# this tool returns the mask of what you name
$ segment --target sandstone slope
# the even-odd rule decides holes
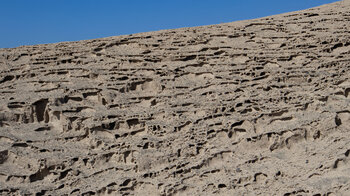
[[[348,0],[306,10],[252,20],[215,25],[153,32],[83,41],[20,47],[0,50],[0,194],[7,195],[213,195],[345,195],[350,193],[350,72],[350,4]]]

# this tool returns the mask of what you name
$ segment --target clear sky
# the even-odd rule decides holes
[[[167,29],[215,24],[255,18],[304,9],[328,3],[334,2],[337,0],[0,0],[0,48],[18,47],[16,46],[59,42],[64,41],[73,41],[98,38],[112,36]]]

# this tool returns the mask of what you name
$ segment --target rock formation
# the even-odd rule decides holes
[[[306,10],[257,19],[216,25],[160,31],[74,42],[29,46],[0,50],[0,194],[7,195],[223,195],[337,195],[350,193],[350,1],[342,1]]]

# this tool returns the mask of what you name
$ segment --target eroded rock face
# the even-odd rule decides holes
[[[154,32],[84,41],[22,47],[0,50],[0,192],[5,195],[22,195],[26,194],[47,195],[208,195],[212,194],[229,195],[259,194],[264,195],[336,195],[350,192],[350,169],[349,165],[350,119],[350,6],[348,0],[307,10],[253,20],[216,25]]]

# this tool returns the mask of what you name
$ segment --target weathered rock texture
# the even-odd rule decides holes
[[[84,41],[22,47],[0,50],[0,192],[5,195],[105,195],[260,195],[345,195],[350,193],[350,21],[350,1],[343,1],[307,10],[253,20],[216,25],[154,32]]]

